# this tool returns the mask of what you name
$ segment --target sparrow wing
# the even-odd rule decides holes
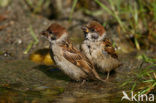
[[[105,53],[103,54],[107,53],[112,57],[116,59],[118,59],[118,56],[115,51],[114,47],[113,47],[111,42],[107,39],[104,39],[103,42],[104,49],[103,47],[104,51],[103,53]]]
[[[66,41],[66,45],[64,45],[63,50],[63,54],[64,58],[68,60],[70,62],[79,67],[85,72],[87,73],[87,74],[91,72],[91,70],[93,67],[93,66],[90,62],[86,57],[87,56],[85,56],[75,48],[73,47],[71,43],[67,42]]]
[[[63,45],[62,49],[63,47],[63,54],[64,58],[81,69],[83,71],[91,77],[94,77],[99,80],[103,82],[105,82],[104,80],[100,78],[100,77],[96,71],[94,67],[87,57],[75,48],[74,48],[70,42],[66,42],[66,43],[67,44]]]

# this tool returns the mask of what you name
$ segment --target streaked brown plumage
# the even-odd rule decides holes
[[[98,70],[102,72],[107,72],[107,80],[109,77],[109,72],[113,70],[120,66],[120,63],[118,59],[118,55],[116,54],[115,50],[112,45],[110,41],[106,37],[105,38],[106,34],[104,27],[99,23],[95,21],[91,21],[91,22],[87,24],[88,25],[82,27],[83,32],[84,30],[85,39],[81,46],[81,48],[82,52],[86,55],[93,64],[96,65]]]
[[[75,48],[73,46],[67,39],[68,34],[65,28],[60,25],[56,23],[52,23],[49,28],[41,34],[43,35],[49,40],[50,44],[51,52],[51,56],[58,67],[67,75],[72,79],[77,81],[89,79],[97,79],[103,81],[99,76],[95,70],[94,67],[87,57],[84,55],[79,51]]]
[[[116,58],[114,59],[118,59],[118,56],[115,51],[114,47],[113,47],[111,42],[106,38],[103,40],[104,50],[107,51],[108,54],[112,56],[110,57]]]

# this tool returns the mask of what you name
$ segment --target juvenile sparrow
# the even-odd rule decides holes
[[[75,48],[73,46],[67,39],[68,34],[65,28],[60,25],[56,23],[52,23],[49,28],[41,33],[47,38],[50,43],[50,49],[51,49],[50,53],[52,58],[56,64],[59,68],[61,70],[72,79],[78,81],[89,79],[96,79],[101,81],[105,81],[101,79],[95,70],[94,66],[92,64],[89,60],[88,58]]]
[[[118,55],[116,54],[115,50],[112,45],[110,41],[104,36],[106,36],[106,32],[103,26],[99,23],[95,21],[91,21],[91,22],[87,24],[88,25],[82,27],[83,33],[84,31],[85,39],[81,45],[81,49],[83,53],[87,56],[90,61],[96,66],[99,71],[103,72],[107,72],[107,80],[109,77],[110,71],[114,70],[115,69],[120,66],[120,63],[118,59]]]

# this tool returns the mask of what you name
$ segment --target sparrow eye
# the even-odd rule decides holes
[[[57,37],[53,36],[52,35],[51,40],[56,40],[56,38]]]
[[[91,32],[95,32],[95,29],[91,29]]]
[[[48,32],[51,34],[54,32],[50,31]]]

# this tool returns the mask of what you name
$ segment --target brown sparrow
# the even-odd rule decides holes
[[[83,53],[87,56],[90,61],[96,66],[99,71],[103,72],[107,72],[107,80],[109,77],[110,71],[111,71],[120,66],[120,63],[118,59],[118,55],[116,54],[115,50],[112,46],[111,42],[104,36],[106,36],[106,32],[103,26],[99,23],[95,21],[91,21],[91,22],[87,24],[88,25],[82,27],[83,33],[84,31],[85,39],[81,45],[81,49]]]
[[[50,43],[50,49],[51,49],[50,53],[52,58],[56,64],[59,68],[60,69],[67,75],[72,79],[78,81],[85,80],[89,78],[92,79],[97,79],[103,81],[99,76],[95,70],[94,66],[92,64],[89,60],[88,58],[75,48],[73,46],[67,39],[68,34],[65,28],[60,25],[56,23],[54,23],[50,25],[50,26],[47,30],[42,32],[42,35],[47,38]]]

